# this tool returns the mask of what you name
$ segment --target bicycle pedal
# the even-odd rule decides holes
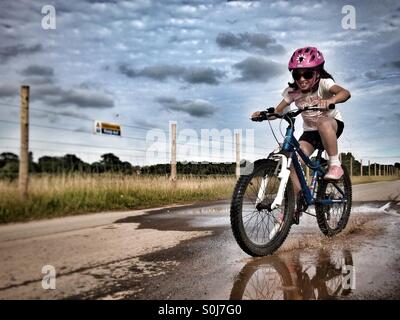
[[[292,224],[294,224],[299,225],[300,223],[300,217],[302,216],[302,212],[295,212],[293,216]]]

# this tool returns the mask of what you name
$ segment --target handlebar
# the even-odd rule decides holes
[[[260,112],[260,116],[252,118],[251,119],[252,121],[256,121],[260,122],[266,120],[271,117],[286,119],[293,118],[305,111],[326,111],[335,109],[335,104],[330,104],[327,108],[323,107],[318,107],[317,103],[316,105],[308,106],[304,107],[303,109],[299,109],[295,111],[290,111],[285,114],[271,113],[266,112],[268,111],[264,111]]]

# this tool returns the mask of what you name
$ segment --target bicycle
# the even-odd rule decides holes
[[[235,239],[243,251],[252,256],[263,256],[272,254],[282,245],[290,231],[292,224],[300,224],[300,217],[295,214],[295,197],[292,182],[290,176],[290,167],[292,163],[301,186],[301,191],[297,201],[297,211],[312,214],[306,211],[310,205],[314,205],[319,228],[324,235],[331,237],[342,231],[346,226],[350,215],[352,203],[352,187],[350,178],[346,167],[342,165],[344,173],[340,180],[327,180],[323,178],[327,170],[327,161],[322,158],[323,149],[318,149],[316,159],[312,160],[301,150],[299,142],[294,136],[296,116],[305,111],[326,111],[327,109],[313,105],[281,115],[264,111],[256,121],[268,120],[272,117],[283,119],[289,123],[283,143],[266,158],[257,160],[252,165],[245,162],[241,165],[241,175],[236,184],[232,197],[230,211],[231,226]],[[310,186],[308,186],[303,169],[299,161],[298,156],[312,170]],[[336,105],[330,105],[328,109],[334,109]]]

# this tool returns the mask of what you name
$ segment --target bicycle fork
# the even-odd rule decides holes
[[[270,212],[276,208],[281,206],[284,196],[285,189],[290,175],[291,158],[288,159],[285,155],[281,154],[274,154],[271,159],[279,160],[275,171],[275,175],[280,165],[280,171],[278,175],[278,179],[280,180],[278,191],[274,200],[271,205],[267,208]],[[260,204],[264,199],[267,186],[268,182],[268,176],[264,176],[262,180],[260,186],[257,197],[256,205]]]

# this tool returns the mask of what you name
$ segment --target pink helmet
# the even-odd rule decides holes
[[[325,60],[321,52],[315,47],[305,47],[296,50],[293,54],[289,61],[288,65],[288,69],[291,70],[298,68],[314,68],[324,64]]]

